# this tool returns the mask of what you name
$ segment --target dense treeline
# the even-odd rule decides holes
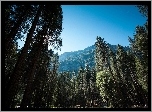
[[[57,49],[62,46],[62,40],[60,37],[62,30],[62,23],[63,17],[61,5],[6,5],[5,8],[5,86],[5,98],[4,102],[5,108],[57,108],[64,107],[62,108],[95,107],[102,108],[106,106],[112,108],[129,108],[136,104],[142,106],[148,105],[148,18],[145,25],[136,27],[136,33],[133,38],[128,37],[131,44],[131,49],[127,51],[120,45],[117,46],[117,51],[113,52],[107,45],[105,41],[101,37],[97,37],[97,40],[95,44],[95,67],[91,68],[86,63],[85,67],[81,67],[77,72],[58,72],[59,64],[59,56],[51,48],[49,51],[48,46],[50,45]],[[139,10],[144,16],[148,17],[148,6],[138,6]],[[24,46],[19,50],[17,41],[20,40],[25,40]]]
[[[137,25],[135,34],[133,38],[129,37],[129,38],[131,50],[127,51],[123,50],[125,49],[120,45],[118,45],[116,53],[115,53],[108,47],[106,42],[101,37],[97,37],[97,42],[95,43],[96,47],[96,50],[95,61],[96,59],[97,84],[100,89],[101,95],[103,98],[107,98],[109,102],[108,101],[108,106],[116,108],[128,108],[134,106],[132,105],[143,107],[148,105],[148,18],[146,22],[143,26],[138,26]],[[139,10],[144,16],[148,17],[148,7],[146,6],[136,6],[140,9]]]
[[[60,57],[59,60],[60,65],[58,71],[58,72],[62,72],[67,71],[71,72],[75,71],[77,73],[79,69],[80,66],[85,67],[85,63],[87,63],[90,67],[91,68],[95,67],[95,62],[94,58],[95,52],[95,45],[91,45],[93,46],[90,46],[84,49],[85,50],[81,50],[70,52],[65,52],[58,57]],[[107,43],[110,49],[115,53],[117,49],[117,45],[112,45],[108,43]],[[126,51],[130,49],[130,47],[129,46],[125,46],[124,49]]]

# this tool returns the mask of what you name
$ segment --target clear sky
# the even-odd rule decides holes
[[[82,50],[85,48],[94,44],[97,36],[101,36],[103,38],[109,43],[113,45],[115,45],[119,44],[123,46],[129,46],[128,36],[133,37],[133,35],[135,31],[135,27],[138,25],[142,25],[145,23],[146,19],[139,12],[137,8],[133,5],[64,5],[62,6],[63,14],[63,23],[62,25],[64,29],[63,30],[61,34],[61,37],[63,42],[63,46],[61,47],[61,51],[58,51],[59,55],[65,52],[69,52],[73,51]]]

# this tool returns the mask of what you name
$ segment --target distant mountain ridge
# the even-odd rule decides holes
[[[73,51],[69,52],[65,52],[59,56],[59,62],[64,60],[68,57],[70,57],[74,56],[78,54],[80,54],[91,49],[95,49],[95,46],[93,45],[91,46],[90,46],[86,48],[83,50]]]
[[[84,67],[85,67],[85,64],[87,64],[91,67],[89,68],[93,68],[95,65],[94,57],[95,51],[95,45],[91,45],[93,46],[90,46],[84,49],[85,50],[81,50],[70,52],[66,52],[60,55],[59,58],[59,67],[58,71],[61,72],[68,71],[73,72],[73,71],[77,72],[81,66]],[[109,44],[108,45],[112,50],[112,51],[116,52],[117,48],[117,45],[113,45]],[[124,49],[127,50],[129,50],[130,49],[128,45],[127,48],[125,45]]]

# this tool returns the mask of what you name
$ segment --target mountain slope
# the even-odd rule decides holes
[[[85,67],[85,64],[87,64],[91,67],[89,68],[93,68],[95,65],[94,57],[95,49],[95,45],[91,45],[93,46],[90,46],[84,49],[85,50],[80,50],[72,52],[66,52],[60,55],[59,57],[59,61],[60,63],[58,71],[60,72],[67,71],[71,71],[69,72],[75,71],[76,73],[81,66],[84,67]],[[112,50],[112,51],[116,52],[117,48],[117,45],[113,45],[109,44],[108,45]],[[130,48],[128,47],[124,47],[125,50],[127,50]]]

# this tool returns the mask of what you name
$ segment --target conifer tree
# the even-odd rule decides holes
[[[137,91],[140,91],[140,95],[141,93],[144,99],[141,101],[144,102],[146,105],[148,102],[148,6],[146,5],[139,5],[137,6],[139,10],[139,11],[143,16],[147,18],[147,19],[146,23],[142,26],[140,26],[138,25],[135,30],[136,30],[135,34],[133,38],[129,37],[129,41],[131,44],[131,48],[135,58],[136,76],[137,74],[136,81],[138,83],[136,83],[138,87],[136,88],[140,89]]]
[[[29,48],[30,44],[31,42],[32,44],[32,37],[33,35],[37,24],[41,24],[38,26],[42,26],[43,27],[43,31],[42,31],[38,34],[37,35],[42,39],[39,39],[38,44],[41,48],[39,49],[37,53],[40,54],[42,46],[43,46],[44,40],[46,35],[50,38],[51,36],[51,42],[50,40],[51,45],[58,47],[62,46],[61,45],[61,40],[58,38],[62,30],[62,10],[60,6],[58,5],[54,6],[50,6],[44,5],[46,6],[40,5],[37,11],[37,13],[34,19],[33,23],[29,32],[27,36],[25,44],[22,50],[17,62],[15,66],[14,71],[11,76],[10,80],[9,85],[6,90],[7,95],[8,94],[5,101],[6,101],[5,104],[6,107],[10,107],[11,102],[14,98],[18,91],[18,83],[17,81],[21,79],[21,73],[22,66],[20,65],[24,65],[25,61],[25,57],[27,56],[27,52]],[[33,61],[33,67],[34,69],[37,61],[36,59],[38,58],[38,57],[35,59],[34,60],[36,61]],[[33,74],[35,69],[31,70],[31,75]],[[40,16],[44,19],[43,20],[41,19],[39,22]],[[49,18],[52,18],[52,20],[51,22]],[[58,44],[53,44],[56,42]],[[31,76],[31,81],[33,79]],[[30,84],[29,82],[29,86],[30,88]]]

